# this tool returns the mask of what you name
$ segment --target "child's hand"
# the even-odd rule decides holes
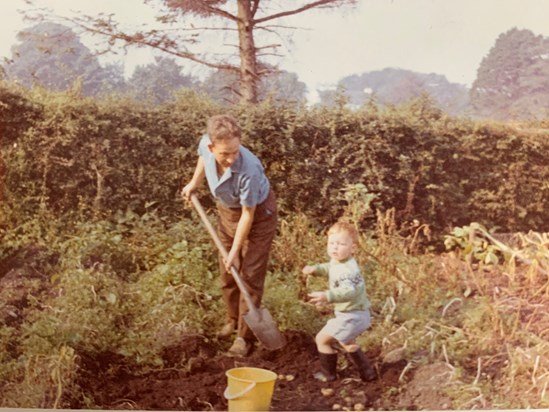
[[[308,295],[310,299],[310,303],[312,303],[318,306],[328,303],[327,297],[325,292],[313,292],[308,294]]]
[[[302,273],[305,275],[309,275],[313,273],[314,271],[314,267],[312,266],[307,265],[302,269]]]

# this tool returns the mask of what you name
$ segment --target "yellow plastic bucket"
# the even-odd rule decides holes
[[[274,372],[264,369],[249,367],[241,367],[225,371],[228,378],[228,385],[224,393],[225,398],[228,400],[228,411],[268,411],[270,406],[275,383],[277,376]]]

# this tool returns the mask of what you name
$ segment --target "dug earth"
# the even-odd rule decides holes
[[[136,375],[129,372],[120,364],[123,360],[115,356],[83,360],[79,385],[93,397],[97,405],[104,409],[147,410],[227,410],[228,404],[223,395],[227,385],[226,370],[239,367],[255,367],[269,370],[278,374],[271,404],[271,411],[313,411],[342,410],[449,409],[450,402],[436,390],[436,384],[423,382],[425,372],[433,376],[430,371],[419,369],[411,372],[406,382],[399,379],[407,363],[404,359],[387,365],[375,362],[376,354],[368,354],[375,364],[378,377],[374,382],[362,382],[350,362],[340,355],[338,369],[338,381],[325,383],[313,379],[312,373],[319,365],[315,344],[312,337],[298,331],[285,331],[288,343],[284,348],[274,351],[268,351],[259,346],[246,358],[227,357],[217,343],[208,342],[205,338],[197,335],[189,336],[179,344],[165,349],[163,356],[166,367],[161,370]],[[184,368],[174,366],[183,364],[188,365]],[[414,379],[414,375],[418,376],[421,382]]]

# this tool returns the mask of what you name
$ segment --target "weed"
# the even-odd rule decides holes
[[[0,406],[61,409],[62,408],[70,408],[71,397],[78,391],[75,381],[77,371],[75,351],[71,348],[64,345],[46,355],[34,355],[24,361],[24,373],[20,381],[7,383],[2,389],[2,394]]]

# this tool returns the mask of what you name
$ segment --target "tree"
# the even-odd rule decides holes
[[[420,96],[424,93],[428,93],[434,100],[438,106],[446,112],[453,115],[462,114],[468,106],[468,90],[466,86],[449,82],[444,76],[433,73],[425,74],[397,68],[386,68],[379,71],[374,71],[345,77],[338,82],[338,86],[345,91],[349,98],[349,104],[356,107],[361,106],[370,101],[375,96],[376,102],[382,105],[396,104],[402,104]],[[334,91],[319,91],[321,105],[332,105],[335,95]]]
[[[547,117],[549,104],[549,39],[542,36],[537,36],[529,30],[519,30],[514,28],[498,36],[494,46],[482,61],[477,72],[477,77],[472,86],[470,94],[472,107],[476,115],[500,120],[539,117]]]
[[[182,88],[194,89],[198,88],[198,82],[192,76],[183,75],[181,66],[178,66],[174,58],[160,57],[155,57],[155,62],[147,65],[138,66],[134,71],[133,75],[128,81],[128,91],[138,99],[143,100],[148,100],[156,104],[165,102],[171,100],[174,92]]]
[[[304,82],[299,81],[297,74],[285,71],[281,71],[277,72],[274,72],[262,78],[259,93],[259,99],[262,100],[271,95],[275,101],[284,102],[292,101],[293,102],[299,102],[306,99],[307,86]]]
[[[239,77],[237,72],[218,69],[218,70],[213,71],[207,76],[202,84],[202,90],[213,100],[222,105],[231,105],[240,100],[239,83]]]
[[[306,97],[306,93],[307,89],[305,83],[299,81],[296,74],[285,71],[277,71],[273,69],[260,79],[257,92],[258,96],[257,101],[264,101],[268,96],[279,102],[286,102],[290,101],[297,102],[303,101]],[[221,70],[216,70],[209,75],[203,83],[202,90],[215,101],[224,105],[237,103],[240,97],[240,87],[238,75],[233,72],[229,72]]]
[[[65,90],[72,87],[76,80],[82,82],[82,92],[86,95],[94,95],[100,93],[107,82],[123,82],[123,77],[113,69],[104,70],[99,63],[97,56],[93,55],[89,49],[81,43],[77,35],[69,28],[63,25],[48,22],[38,24],[18,33],[19,44],[12,47],[12,61],[5,66],[5,71],[8,79],[17,81],[27,88],[37,84],[52,90]]]
[[[117,93],[126,91],[127,87],[126,81],[124,75],[124,68],[123,64],[119,63],[113,63],[104,65],[101,75],[101,91],[105,93]]]
[[[155,5],[166,6],[161,15],[157,17],[157,21],[171,29],[159,29],[141,30],[131,33],[120,28],[118,23],[112,19],[112,15],[84,16],[63,19],[76,24],[86,31],[106,36],[110,47],[121,41],[126,45],[148,46],[214,69],[230,71],[238,75],[240,83],[239,91],[241,103],[256,103],[258,99],[258,80],[272,70],[261,64],[261,59],[275,55],[279,45],[271,43],[256,46],[256,33],[260,31],[270,40],[269,35],[277,35],[281,27],[268,25],[273,21],[317,8],[333,8],[345,5],[355,4],[357,0],[296,0],[285,3],[292,5],[290,9],[284,9],[275,2],[264,0],[155,0]],[[207,52],[199,52],[200,36],[214,33],[216,46],[220,47],[228,40],[231,51],[218,58]],[[177,23],[179,30],[172,28]],[[232,60],[229,56],[237,57]]]

